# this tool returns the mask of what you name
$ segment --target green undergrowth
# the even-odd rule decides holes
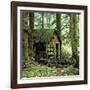
[[[79,74],[79,70],[71,65],[65,68],[62,68],[50,67],[38,65],[36,66],[32,66],[31,68],[27,68],[22,71],[22,77],[24,78],[37,77],[42,77],[55,76],[65,76],[74,75],[78,75]]]

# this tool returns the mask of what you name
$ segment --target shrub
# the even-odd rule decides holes
[[[79,70],[76,68],[75,68],[71,65],[66,68],[61,68],[51,67],[36,65],[38,66],[34,66],[30,68],[24,69],[22,73],[22,77],[28,77],[26,78],[31,77],[42,77],[55,76],[65,76],[74,75],[78,75],[79,74]]]

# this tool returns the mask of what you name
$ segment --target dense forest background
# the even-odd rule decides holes
[[[79,19],[80,15],[76,13],[72,13],[48,12],[44,12],[26,11],[21,11],[21,30],[23,33],[22,38],[21,36],[22,46],[22,51],[23,51],[21,56],[22,60],[22,71],[21,73],[22,77],[33,77],[58,76],[79,75],[79,56],[80,52],[79,35],[80,34],[79,29]]]

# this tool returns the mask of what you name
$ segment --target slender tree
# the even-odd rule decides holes
[[[42,11],[42,31],[44,28],[44,13]]]
[[[21,21],[22,26],[23,34],[22,40],[23,38],[23,53],[22,51],[23,56],[23,60],[22,65],[23,63],[23,68],[29,67],[28,60],[29,62],[29,57],[28,48],[29,44],[28,43],[28,29],[29,31],[28,22],[28,13],[23,12],[21,13],[21,17],[22,23]]]
[[[72,54],[72,60],[73,58],[77,60],[78,60],[78,50],[79,40],[78,36],[79,32],[78,34],[78,29],[77,18],[78,20],[77,15],[73,14],[71,14],[70,17],[70,32],[71,40]]]
[[[35,13],[31,12],[29,14],[29,23],[30,31],[28,33],[28,37],[29,35],[28,39],[29,43],[28,41],[29,45],[29,55],[32,56],[33,56],[33,45],[34,43],[33,38],[34,26],[34,14]]]
[[[61,14],[60,13],[56,13],[56,25],[57,33],[60,39],[60,60],[61,58],[61,51],[62,53],[61,49],[62,45],[61,36]]]

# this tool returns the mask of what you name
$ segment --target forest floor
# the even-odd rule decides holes
[[[53,67],[49,67],[44,65],[36,65],[38,66],[33,66],[29,68],[24,69],[22,72],[22,77],[24,78],[37,77],[42,77],[55,76],[64,76],[75,75],[79,75],[79,69],[74,67],[73,65],[70,65],[66,67],[60,68]]]

